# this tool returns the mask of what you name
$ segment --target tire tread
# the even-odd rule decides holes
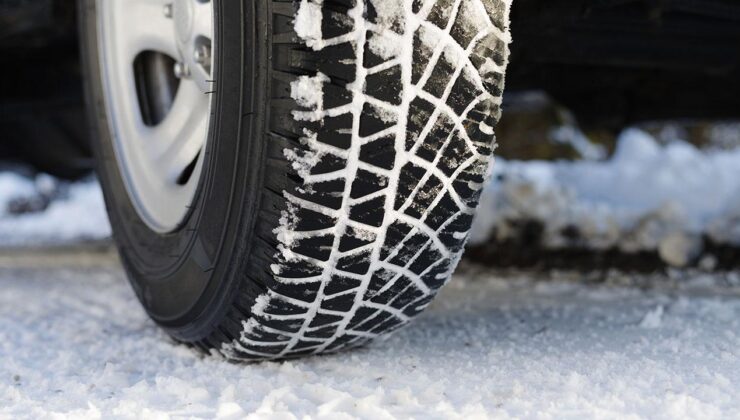
[[[441,52],[432,66],[417,57],[406,63],[399,57],[378,57],[366,49],[367,33],[378,36],[377,30],[403,33],[397,22],[383,21],[373,6],[388,0],[344,0],[274,0],[270,2],[272,22],[282,22],[272,35],[271,92],[267,133],[269,139],[264,186],[255,236],[241,285],[224,320],[198,346],[217,350],[228,358],[242,360],[280,359],[341,350],[363,345],[373,337],[397,330],[424,309],[450,276],[460,258],[495,146],[491,131],[499,118],[503,76],[508,57],[508,3],[500,0],[430,0],[431,12],[406,40],[414,40],[443,31]],[[362,100],[364,112],[351,111],[350,127],[319,109],[303,108],[290,95],[289,87],[299,79],[323,77],[323,104],[335,110],[353,100]],[[345,41],[309,47],[293,32],[285,32],[284,18],[293,16],[308,3],[322,8],[322,31]],[[415,81],[430,72],[431,76],[412,99],[404,101],[405,77]],[[402,63],[365,78],[365,59],[374,66],[396,59]],[[448,57],[463,51],[467,54],[459,68],[449,64]],[[353,130],[348,150],[341,127]],[[450,13],[444,28],[434,27],[444,13]],[[363,7],[362,23],[352,14],[356,7]],[[476,6],[487,21],[471,17]],[[297,118],[295,112],[313,113],[311,118]],[[402,120],[402,109],[408,109],[408,120]],[[358,91],[358,78],[364,78],[362,91]],[[429,103],[432,107],[417,107],[420,101]],[[370,32],[355,28],[361,23]],[[414,12],[422,11],[414,0]],[[437,45],[424,45],[431,52]],[[322,173],[322,181],[311,181]]]

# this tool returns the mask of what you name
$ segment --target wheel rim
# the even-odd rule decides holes
[[[153,230],[160,233],[172,232],[180,226],[191,208],[202,172],[211,112],[211,76],[215,46],[213,5],[211,0],[98,0],[98,24],[100,61],[108,121],[117,161],[128,193],[140,217]]]

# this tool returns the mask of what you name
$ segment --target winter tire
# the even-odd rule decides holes
[[[88,91],[100,177],[120,253],[134,289],[150,316],[176,339],[240,360],[276,359],[336,351],[361,345],[373,338],[398,329],[423,310],[449,278],[462,254],[478,199],[489,171],[508,55],[508,0],[342,0],[260,1],[177,0],[172,3],[143,0],[80,0]],[[197,122],[159,131],[173,112],[183,112],[177,98],[186,98],[200,114],[185,114]],[[154,159],[149,149],[175,151],[180,163]],[[117,24],[142,39],[111,42]],[[115,20],[125,12],[114,8],[124,2],[131,22]],[[146,132],[126,129],[126,117]],[[132,50],[114,59],[120,44]],[[212,20],[211,32],[203,21],[209,12]],[[170,31],[174,39],[155,39]],[[159,12],[155,23],[142,21]]]

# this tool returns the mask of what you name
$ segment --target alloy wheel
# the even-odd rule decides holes
[[[202,171],[210,121],[214,42],[214,10],[212,0],[102,0],[98,4],[98,27],[101,54],[100,59],[108,119],[118,162],[129,194],[140,217],[153,231],[167,233],[177,229],[186,217],[195,196]]]

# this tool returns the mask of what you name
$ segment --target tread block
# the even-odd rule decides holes
[[[421,232],[415,232],[412,236],[408,237],[402,242],[402,246],[399,248],[397,254],[389,262],[400,267],[404,267],[415,257],[416,257],[422,247],[430,241],[430,238],[425,234]]]
[[[424,129],[428,123],[436,108],[433,104],[421,98],[417,97],[411,101],[409,112],[409,118],[407,122],[407,130],[406,151],[409,152],[418,141]]]
[[[352,206],[349,215],[349,219],[363,224],[375,227],[380,227],[382,224],[385,217],[385,197],[381,196],[368,201],[358,204]]]
[[[468,233],[473,220],[473,216],[469,214],[460,213],[447,225],[443,231],[438,234],[440,241],[449,249],[454,252],[461,251],[464,244],[465,235],[460,235],[460,232]]]
[[[413,228],[409,225],[403,222],[398,221],[394,221],[387,229],[384,243],[380,255],[381,260],[386,260],[389,256],[397,247],[401,245],[404,240],[409,234]]]
[[[355,295],[352,294],[348,295],[344,295],[336,297],[325,298],[321,303],[321,308],[327,310],[345,312],[349,311],[353,306],[354,302],[353,300]]]
[[[328,83],[324,83],[322,87],[323,89],[323,95],[322,97],[324,109],[329,109],[338,108],[350,104],[353,99],[352,93],[344,87],[339,85],[339,81],[331,81]],[[350,126],[351,128],[351,121]]]
[[[366,307],[359,307],[355,312],[349,322],[347,328],[348,330],[352,330],[360,324],[367,320],[370,317],[374,315],[378,310]]]
[[[423,139],[420,139],[421,143],[418,148],[416,154],[420,157],[430,162],[434,162],[441,152],[446,141],[454,132],[455,128],[454,123],[449,117],[442,113],[436,120],[432,129]]]
[[[347,277],[339,275],[336,275],[331,278],[326,287],[324,291],[325,295],[332,295],[340,293],[357,288],[362,284],[360,280]]]
[[[366,299],[379,304],[388,304],[403,292],[405,289],[411,285],[411,280],[404,276],[399,276],[401,277],[397,280],[389,287],[383,292],[370,296],[366,295]]]
[[[335,335],[338,329],[336,326],[331,326],[327,327],[320,328],[312,331],[307,331],[305,335],[307,338],[328,339]],[[321,316],[320,314],[316,316]]]
[[[349,149],[351,145],[351,133],[353,122],[352,114],[347,113],[336,116],[330,116],[323,119],[323,127],[316,132],[317,136],[317,141],[342,149]]]
[[[377,313],[373,316],[366,319],[365,322],[360,323],[354,330],[358,331],[366,332],[371,330],[378,325],[382,323],[392,317],[394,316],[387,312],[383,311],[379,311],[379,313]]]
[[[363,66],[368,69],[382,64],[386,62],[386,58],[383,57],[376,52],[372,45],[380,37],[372,31],[367,31],[365,44],[363,50]]]
[[[410,264],[409,270],[413,272],[418,275],[420,275],[429,267],[443,258],[442,254],[438,251],[432,243],[428,243],[418,254],[415,260]]]
[[[404,213],[410,216],[420,220],[427,214],[432,204],[443,189],[444,187],[441,180],[434,175],[432,175],[416,193],[411,201],[411,205],[407,207]]]
[[[362,275],[366,274],[369,270],[371,262],[371,251],[366,251],[358,254],[346,256],[339,259],[336,265],[336,269],[342,271]]]
[[[398,188],[394,205],[394,210],[399,210],[404,204],[422,179],[426,173],[426,170],[409,162],[401,170],[399,175]]]
[[[468,147],[466,143],[456,132],[445,150],[438,164],[439,169],[447,176],[450,177],[459,169],[464,162],[471,158],[473,154]]]
[[[459,208],[448,192],[445,192],[441,200],[430,210],[425,219],[425,224],[433,230],[437,231],[443,224],[449,220],[461,210]]]
[[[434,5],[427,19],[430,22],[442,30],[445,30],[449,22],[452,17],[452,12],[454,4],[454,0],[436,0]]]
[[[330,257],[334,240],[334,237],[330,235],[325,235],[323,236],[313,236],[308,238],[297,240],[294,245],[293,250],[295,253],[322,261],[328,261]]]
[[[294,334],[298,332],[301,328],[303,324],[301,322],[293,320],[294,321],[287,321],[271,317],[258,314],[253,314],[253,319],[259,323],[259,324],[274,330],[282,331],[286,334]]]
[[[284,263],[280,265],[280,270],[279,275],[281,278],[292,279],[298,279],[317,276],[323,272],[322,268],[312,263],[302,260],[294,261],[289,264]]]
[[[425,293],[414,287],[409,287],[404,291],[397,296],[390,304],[390,306],[396,309],[402,310],[411,303],[416,300],[424,296]]]
[[[322,11],[322,26],[321,24],[322,36],[325,38],[334,38],[351,33],[354,29],[354,22],[347,14],[349,8],[345,8],[343,5],[335,4],[333,8],[324,7]]]
[[[439,59],[433,69],[429,78],[423,87],[424,90],[437,98],[442,98],[447,87],[451,81],[456,69],[449,61],[448,57],[454,57],[454,53],[447,52],[445,47],[445,51]]]
[[[368,75],[366,79],[365,90],[366,94],[382,101],[395,105],[401,105],[403,89],[401,79],[401,67],[397,65],[390,68]]]
[[[422,276],[422,279],[429,288],[433,290],[438,290],[447,281],[449,266],[450,268],[450,263],[448,259],[446,262],[438,264],[428,271],[428,273]]]
[[[309,328],[316,328],[339,322],[344,318],[334,315],[322,313],[319,311],[309,323]]]
[[[387,136],[366,144],[361,147],[359,159],[364,162],[387,170],[392,170],[395,164],[395,158],[396,154],[395,149],[395,140],[394,136]]]
[[[337,221],[336,219],[325,215],[316,211],[304,208],[298,208],[296,212],[296,220],[298,221],[293,228],[296,232],[303,232],[327,229],[335,226]]]
[[[456,115],[463,115],[466,109],[477,97],[481,96],[483,92],[479,90],[475,83],[471,81],[471,80],[464,70],[456,79],[451,90],[446,103],[455,111]]]
[[[422,33],[427,30],[423,28],[419,28],[414,34],[413,47],[412,82],[413,85],[417,85],[427,70],[434,51],[432,46],[423,41],[423,37]]]
[[[366,291],[364,297],[365,300],[370,300],[377,295],[384,286],[396,276],[395,272],[382,268],[373,272],[371,277]]]
[[[306,313],[306,309],[288,302],[281,299],[271,299],[269,305],[267,305],[263,313],[267,315],[297,315]]]
[[[318,175],[330,173],[340,171],[346,167],[347,161],[344,159],[330,153],[320,155],[318,160],[315,164],[311,169],[311,175]]]
[[[377,174],[360,168],[357,172],[355,179],[353,183],[350,195],[352,199],[359,199],[375,193],[388,187],[388,178],[382,175]]]
[[[395,116],[368,103],[365,102],[360,119],[359,133],[361,137],[367,137],[394,126],[397,122]]]
[[[351,227],[349,227],[342,236],[340,241],[339,248],[339,252],[347,252],[373,243],[376,239],[376,235],[370,232],[364,231],[359,231]]]
[[[312,302],[316,297],[322,283],[318,282],[308,282],[299,284],[285,283],[278,283],[274,288],[274,290],[277,294],[306,302]]]
[[[335,210],[339,210],[341,207],[343,194],[346,181],[342,178],[333,180],[308,184],[295,190],[293,195],[302,199],[318,203]]]

